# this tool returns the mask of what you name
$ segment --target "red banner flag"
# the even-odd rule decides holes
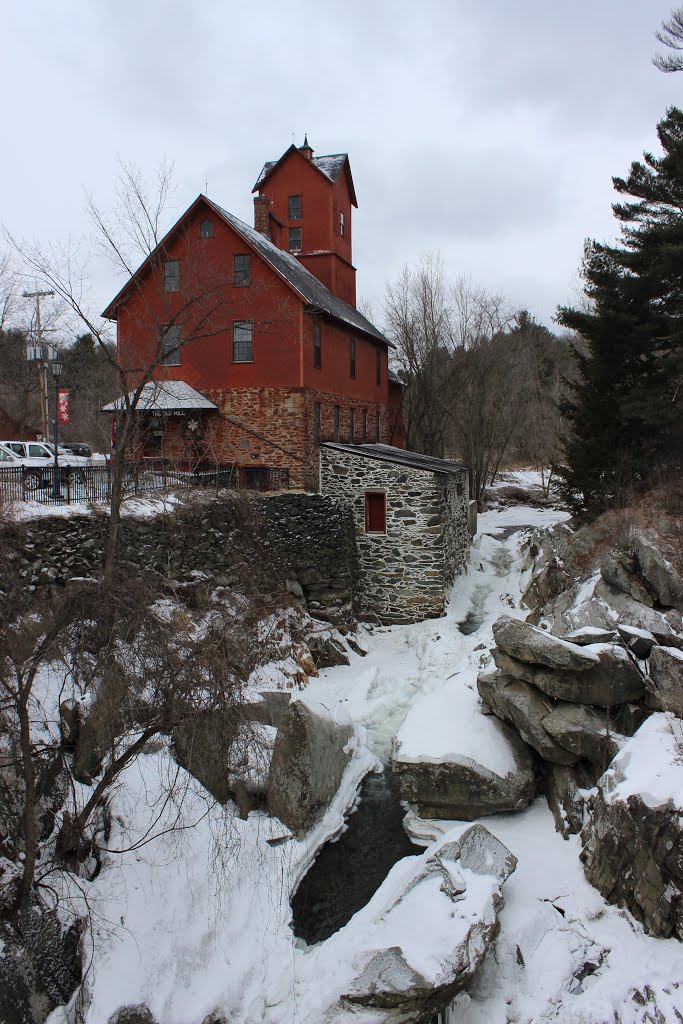
[[[69,389],[58,389],[58,423],[61,425],[68,425],[70,422],[69,397]]]

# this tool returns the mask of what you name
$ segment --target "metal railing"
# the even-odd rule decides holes
[[[198,487],[225,488],[265,491],[285,490],[289,489],[289,469],[255,466],[243,467],[205,462],[194,463],[147,459],[126,464],[124,478],[124,496],[145,496]],[[53,495],[53,467],[0,467],[0,505],[31,501],[55,505],[85,503],[104,503],[109,502],[112,466],[108,463],[104,465],[59,468],[61,498]]]

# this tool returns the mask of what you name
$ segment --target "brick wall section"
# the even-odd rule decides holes
[[[412,622],[444,614],[447,592],[454,575],[466,560],[470,541],[467,525],[467,473],[449,477],[324,447],[321,451],[321,485],[323,494],[350,505],[353,510],[359,566],[359,577],[356,590],[358,615],[362,618],[389,623]],[[387,497],[387,534],[365,533],[365,491],[369,489],[385,490]]]
[[[352,618],[352,598],[357,572],[357,559],[351,510],[317,494],[237,495],[225,492],[200,494],[187,508],[145,519],[124,516],[121,529],[121,562],[136,570],[153,572],[181,584],[193,582],[195,570],[204,573],[214,585],[234,586],[239,576],[234,569],[240,562],[252,565],[266,587],[270,577],[284,589],[286,581],[300,585],[311,611],[316,617],[349,623]],[[28,588],[64,584],[69,578],[87,576],[101,569],[104,551],[104,520],[90,516],[75,516],[66,518],[47,517],[24,524],[6,524],[0,533],[0,544],[9,547]]]

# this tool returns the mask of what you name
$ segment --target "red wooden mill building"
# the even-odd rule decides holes
[[[274,469],[287,486],[319,488],[319,443],[329,441],[356,444],[381,442],[402,448],[401,385],[388,369],[389,340],[356,308],[355,268],[352,261],[352,208],[358,206],[347,154],[315,156],[306,139],[302,147],[291,146],[280,159],[265,164],[254,186],[254,228],[249,226],[201,194],[102,314],[117,322],[119,358],[137,381],[163,356],[138,404],[140,428],[136,456],[210,461],[238,468],[244,484],[257,486]]]

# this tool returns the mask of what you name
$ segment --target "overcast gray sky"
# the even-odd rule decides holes
[[[3,153],[0,163],[0,220],[16,235],[49,241],[89,231],[83,191],[93,192],[103,207],[110,205],[118,158],[136,163],[150,177],[164,156],[175,163],[174,220],[207,184],[209,196],[251,224],[251,188],[264,161],[277,157],[306,131],[316,153],[348,151],[360,206],[354,213],[354,260],[358,270],[358,297],[372,304],[379,322],[385,281],[425,250],[440,250],[449,275],[470,274],[474,282],[502,292],[549,324],[557,304],[568,300],[586,236],[605,238],[613,235],[611,174],[625,174],[631,161],[656,145],[656,124],[670,105],[682,103],[683,73],[665,76],[651,65],[656,30],[674,0],[516,0],[344,0],[267,0],[251,5],[224,0],[26,0],[3,9],[0,71]],[[100,270],[94,285],[102,308],[121,284]]]

